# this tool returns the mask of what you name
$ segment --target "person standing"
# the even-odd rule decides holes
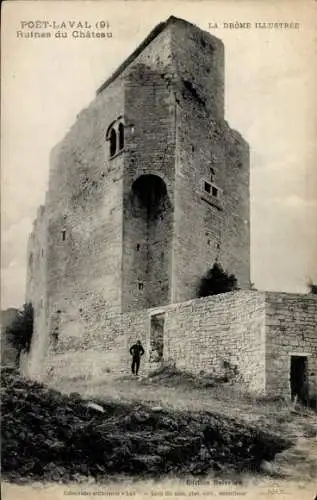
[[[132,359],[131,370],[133,374],[138,375],[138,373],[140,366],[141,357],[144,353],[145,352],[140,340],[138,340],[135,344],[130,347],[130,355],[132,355]]]

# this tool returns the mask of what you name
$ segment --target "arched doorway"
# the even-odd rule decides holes
[[[135,277],[135,293],[140,307],[151,307],[168,303],[169,283],[169,274],[168,274],[171,227],[171,206],[164,180],[159,176],[151,174],[140,175],[133,183],[131,190],[131,230],[132,250],[134,254],[133,262]]]
[[[147,175],[143,175],[136,179],[132,186],[132,191],[134,199],[134,208],[140,208],[146,210],[146,216],[150,219],[154,219],[164,212],[167,195],[167,189],[165,183],[158,175],[148,174]]]

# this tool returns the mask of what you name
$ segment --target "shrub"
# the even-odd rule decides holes
[[[203,297],[222,293],[226,293],[238,289],[236,277],[232,274],[229,274],[223,270],[221,264],[215,263],[212,267],[201,280],[198,291],[198,296]]]
[[[315,284],[311,282],[308,285],[309,289],[309,293],[312,294],[317,294],[317,284]]]
[[[16,316],[12,322],[7,329],[9,336],[10,334],[12,345],[17,349],[18,357],[22,351],[29,352],[31,346],[31,342],[33,333],[34,319],[34,312],[33,307],[31,303],[25,303],[22,308],[18,310]]]

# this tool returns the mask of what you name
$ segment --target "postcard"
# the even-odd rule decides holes
[[[85,497],[111,498],[201,498],[220,497],[314,499],[316,474],[317,250],[316,91],[316,1],[129,0],[53,1],[5,1],[2,8],[1,109],[1,155],[2,219],[1,240],[2,492],[5,499]]]

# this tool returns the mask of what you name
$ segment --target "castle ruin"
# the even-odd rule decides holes
[[[124,374],[129,368],[128,345],[139,337],[146,347],[145,372],[163,361],[174,363],[180,368],[195,372],[205,371],[220,374],[226,366],[234,367],[247,389],[262,393],[291,393],[292,363],[303,363],[303,386],[315,392],[315,380],[317,304],[316,297],[251,291],[250,283],[249,147],[240,134],[229,127],[224,116],[224,48],[221,41],[186,21],[172,17],[156,27],[133,53],[98,90],[94,101],[78,115],[76,122],[61,143],[52,150],[50,161],[49,184],[44,206],[40,207],[29,242],[28,257],[27,301],[32,302],[35,312],[35,331],[27,368],[33,377],[66,377],[77,374],[95,380],[104,377],[105,369]],[[197,289],[201,278],[216,261],[236,276],[240,291],[197,300]]]

